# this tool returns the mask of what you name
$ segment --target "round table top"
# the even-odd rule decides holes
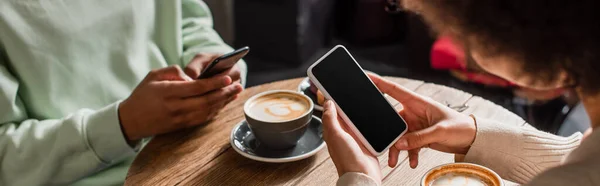
[[[229,141],[229,135],[234,125],[244,119],[243,108],[244,102],[253,95],[269,90],[295,90],[303,78],[298,78],[261,85],[249,88],[242,92],[238,99],[226,106],[216,117],[213,121],[205,125],[155,137],[142,150],[137,156],[129,171],[124,185],[274,185],[335,185],[338,177],[335,167],[325,148],[312,157],[299,161],[287,163],[265,163],[247,159],[231,148]],[[500,121],[504,124],[523,126],[529,126],[523,119],[504,108],[482,98],[448,87],[420,81],[394,77],[385,77],[422,95],[427,96],[436,101],[453,106],[469,105],[462,113],[475,115]],[[396,168],[388,168],[387,163],[387,153],[379,158],[384,179],[383,185],[419,185],[421,178],[426,171],[436,166],[454,161],[454,155],[423,148],[420,153],[420,163],[417,169],[410,169],[406,151],[400,154],[400,162]],[[401,107],[400,103],[386,96],[396,108]]]

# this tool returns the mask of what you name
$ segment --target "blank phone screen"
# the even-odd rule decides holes
[[[350,55],[345,49],[340,47],[335,50],[312,69],[312,73],[318,81],[365,138],[369,142],[376,152],[380,153],[398,137],[406,129],[406,125],[404,121],[362,70],[355,62]]]

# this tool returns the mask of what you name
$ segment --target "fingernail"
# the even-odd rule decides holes
[[[394,162],[390,162],[388,166],[391,168],[395,168],[396,164]]]
[[[185,81],[192,81],[194,80],[190,77],[184,74],[181,76],[184,80]]]
[[[227,76],[224,76],[222,79],[223,84],[228,85],[232,83],[232,81],[231,77]]]
[[[404,149],[408,148],[408,143],[406,139],[400,139],[396,144],[396,148],[404,150]]]
[[[235,87],[236,92],[238,92],[238,93],[243,91],[243,88],[241,84],[236,84]]]

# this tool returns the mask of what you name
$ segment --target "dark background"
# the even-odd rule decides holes
[[[516,113],[538,128],[547,131],[556,133],[563,122],[566,114],[570,111],[569,106],[565,111],[565,102],[559,99],[541,104],[532,105],[514,97],[511,89],[487,87],[483,85],[463,82],[451,76],[445,71],[437,71],[430,68],[429,53],[435,36],[417,16],[405,12],[391,13],[385,11],[386,1],[382,0],[227,0],[231,8],[231,21],[232,33],[225,33],[235,39],[225,39],[235,47],[250,46],[252,50],[245,59],[249,66],[248,87],[275,81],[306,76],[306,69],[332,47],[338,44],[346,46],[363,68],[385,76],[395,76],[421,80],[456,88],[487,99]],[[211,8],[226,1],[217,0],[213,3],[207,0]],[[213,9],[213,14],[217,15],[224,12]],[[215,25],[223,24],[217,21]]]

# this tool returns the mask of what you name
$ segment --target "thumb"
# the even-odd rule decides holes
[[[411,132],[406,134],[402,137],[396,142],[395,147],[400,150],[409,150],[417,148],[426,147],[430,146],[429,145],[429,144],[436,143],[442,138],[439,131],[439,127],[435,126],[431,126],[422,130]]]
[[[186,74],[187,75],[191,78],[198,78],[201,73],[203,69],[203,64],[197,59],[195,59],[187,65],[184,70]]]
[[[184,70],[187,75],[193,78],[194,78],[198,77],[201,73],[202,71],[208,63],[213,61],[215,57],[215,55],[213,55],[205,53],[200,53],[195,55],[193,59],[187,65]]]
[[[338,116],[337,111],[335,105],[331,100],[327,100],[324,105],[324,109],[322,117],[323,125],[325,134],[331,134],[339,132],[342,132],[343,130],[338,120]]]
[[[184,70],[186,74],[192,78],[196,78],[201,75],[201,72],[212,62],[220,56],[221,56],[221,54],[213,53],[200,53],[195,55],[194,57],[185,68]]]

